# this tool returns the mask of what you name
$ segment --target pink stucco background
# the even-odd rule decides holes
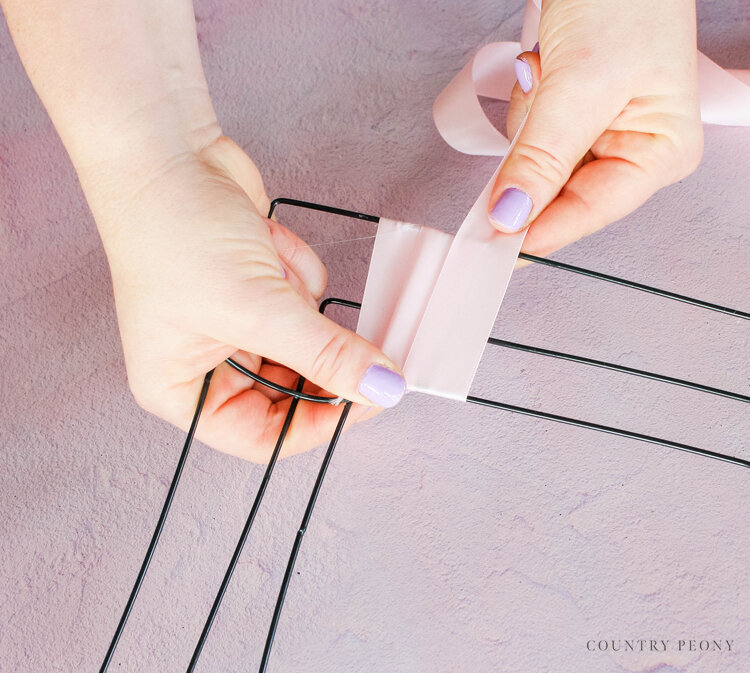
[[[741,673],[750,669],[750,473],[738,467],[587,431],[412,393],[399,407],[347,433],[338,448],[302,550],[280,625],[270,670],[283,673],[361,671],[420,672]],[[18,61],[3,22],[0,35],[0,672],[96,671],[147,546],[184,434],[139,409],[128,392],[105,257],[71,165]],[[452,2],[258,2],[198,0],[196,12],[206,72],[223,127],[260,164],[271,196],[295,196],[454,230],[495,167],[495,159],[460,156],[445,145],[432,126],[432,99],[478,47],[491,40],[519,38],[523,1]],[[749,393],[750,326],[748,322],[533,266],[515,274],[493,334],[503,338],[619,362]],[[557,254],[557,258],[747,310],[750,306],[750,129],[707,128],[704,162],[693,176],[661,192],[626,220]],[[262,468],[195,445],[155,560],[114,660],[112,671],[183,671],[262,474]],[[749,458],[750,415],[744,404],[665,385],[507,351],[487,352],[473,388],[474,394],[631,429]],[[201,660],[200,671],[255,670],[286,558],[322,453],[319,449],[280,464]],[[750,12],[744,0],[699,1],[699,43],[707,54],[727,67],[750,67]],[[332,295],[360,298],[372,240],[318,248],[330,269]],[[281,219],[318,242],[371,235],[371,228],[279,210]],[[586,651],[588,639],[671,639],[668,653],[615,654]],[[677,639],[733,640],[733,652],[675,652]],[[352,326],[353,314],[334,314]]]

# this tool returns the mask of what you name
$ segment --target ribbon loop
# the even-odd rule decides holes
[[[465,218],[455,237],[434,229],[381,218],[369,270],[357,332],[382,349],[398,366],[403,367],[409,389],[460,400],[465,400],[509,282],[525,233],[503,234],[494,229],[487,218],[488,200],[502,162]],[[459,151],[473,155],[506,156],[514,144],[489,122],[481,107],[479,95],[507,101],[516,80],[513,64],[518,53],[536,43],[540,17],[540,0],[528,0],[525,12],[521,43],[503,42],[484,45],[437,97],[432,108],[436,127],[446,142]],[[750,126],[750,71],[728,71],[698,52],[698,68],[702,121],[713,124]]]

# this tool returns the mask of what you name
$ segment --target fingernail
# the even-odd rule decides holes
[[[282,267],[282,276],[285,280],[287,276],[287,274],[286,269]]]
[[[373,364],[368,369],[359,384],[358,390],[362,396],[379,406],[386,408],[391,408],[399,402],[405,392],[406,386],[404,378],[398,373],[384,366],[377,364]]]
[[[490,212],[489,216],[491,220],[509,232],[515,232],[521,230],[525,224],[533,205],[530,197],[522,190],[515,188],[508,188],[502,194]]]
[[[529,64],[521,59],[516,58],[514,63],[516,75],[520,86],[523,92],[527,93],[532,89],[533,83],[531,68]]]
[[[540,47],[539,42],[536,42],[533,48],[532,47],[532,52],[539,53]]]

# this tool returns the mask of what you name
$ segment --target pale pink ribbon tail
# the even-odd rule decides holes
[[[488,200],[501,162],[460,226],[455,236],[432,228],[380,218],[356,332],[375,344],[403,370],[409,389],[465,401],[506,290],[526,232],[501,235],[487,219]],[[526,7],[521,42],[492,43],[483,47],[438,96],[433,107],[434,121],[442,137],[456,150],[473,155],[506,156],[513,144],[485,117],[478,96],[507,100],[516,81],[513,64],[519,52],[530,49],[536,41],[540,15],[539,4],[530,0]],[[750,126],[750,71],[727,71],[700,53],[698,63],[702,121],[711,124]]]

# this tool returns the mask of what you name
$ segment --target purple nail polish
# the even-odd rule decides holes
[[[287,273],[285,269],[285,268],[282,267],[282,276],[285,280],[287,277]]]
[[[533,48],[532,47],[532,52],[537,53],[539,53],[540,47],[539,42],[536,42]]]
[[[532,89],[533,83],[532,71],[530,65],[526,62],[518,58],[516,58],[514,63],[516,75],[521,88],[524,93],[528,93]]]
[[[508,188],[502,194],[490,212],[489,216],[492,221],[508,232],[515,232],[521,230],[524,226],[532,208],[532,200],[526,193],[519,189],[515,188]]]
[[[369,367],[359,383],[358,391],[364,397],[379,406],[386,408],[394,407],[401,400],[406,388],[406,382],[400,374],[384,366],[378,364],[374,364]]]

